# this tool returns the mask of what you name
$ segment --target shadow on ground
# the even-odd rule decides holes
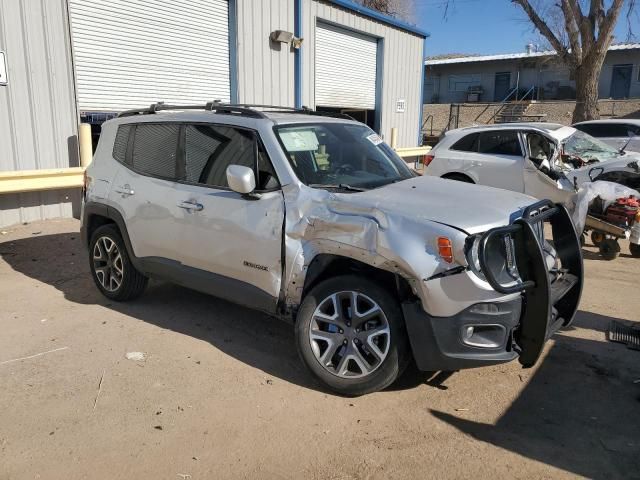
[[[573,325],[602,335],[602,341],[589,340],[560,334],[540,367],[516,400],[495,424],[479,423],[438,411],[431,411],[435,417],[474,438],[572,473],[592,478],[640,478],[640,385],[632,382],[640,377],[640,352],[632,352],[617,344],[604,343],[604,330],[613,318],[580,311]],[[0,255],[16,271],[59,289],[69,301],[84,304],[97,304],[152,324],[206,341],[219,350],[268,374],[307,388],[319,389],[297,359],[291,327],[283,322],[209,296],[170,284],[153,282],[144,296],[132,303],[109,302],[96,289],[89,274],[87,257],[76,232],[50,235],[39,235],[0,244]],[[451,372],[419,372],[413,366],[390,390],[408,389],[423,384],[444,390]]]

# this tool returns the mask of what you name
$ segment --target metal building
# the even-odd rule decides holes
[[[415,147],[419,141],[425,32],[413,26],[365,8],[348,0],[0,0],[0,172],[78,166],[77,134],[79,121],[92,123],[97,136],[100,123],[122,110],[162,101],[169,103],[204,103],[209,100],[316,108],[344,112],[367,124],[389,140],[392,126],[398,129],[398,147]],[[78,203],[78,189],[0,195],[0,226],[46,218],[71,216]]]

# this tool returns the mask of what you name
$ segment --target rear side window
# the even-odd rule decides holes
[[[121,163],[126,163],[126,156],[127,148],[129,137],[131,130],[132,125],[120,125],[117,131],[112,154],[114,159]]]
[[[451,150],[463,151],[472,152],[477,152],[478,147],[478,143],[479,133],[475,133],[466,136],[456,142],[451,148]]]
[[[251,131],[216,125],[187,125],[185,131],[185,180],[189,182],[218,187],[228,188],[226,170],[229,165],[240,165],[249,167],[255,170],[254,135]]]
[[[517,133],[514,131],[494,131],[490,132],[485,132],[480,135],[478,149],[479,153],[499,155],[522,156],[522,151]]]
[[[178,152],[179,125],[173,124],[141,124],[136,124],[131,162],[131,167],[138,172],[152,176],[175,180],[178,175],[177,151]]]

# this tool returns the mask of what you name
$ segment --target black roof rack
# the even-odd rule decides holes
[[[300,108],[282,106],[253,104],[236,104],[235,106],[247,108],[262,108],[264,112],[271,113],[294,113],[341,118],[351,120],[356,120],[352,117],[343,113],[309,109],[311,108],[304,106]]]
[[[351,116],[342,113],[321,111],[315,111],[304,106],[300,108],[270,105],[252,104],[227,104],[216,100],[202,105],[170,105],[163,102],[154,103],[147,108],[127,110],[120,113],[117,118],[141,115],[154,114],[160,111],[177,110],[203,110],[223,114],[242,115],[254,118],[268,118],[263,112],[278,113],[295,113],[347,119],[354,120]]]
[[[134,109],[121,112],[117,117],[126,117],[138,115],[154,114],[160,111],[175,110],[201,110],[210,111],[218,113],[244,115],[256,118],[266,118],[266,116],[257,110],[229,104],[225,104],[218,101],[213,101],[203,105],[169,105],[162,102],[155,103],[144,109]]]

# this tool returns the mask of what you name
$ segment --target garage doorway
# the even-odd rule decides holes
[[[316,28],[315,43],[315,104],[317,110],[347,114],[376,130],[380,130],[377,124],[377,79],[379,58],[378,38],[373,37],[318,21]]]

